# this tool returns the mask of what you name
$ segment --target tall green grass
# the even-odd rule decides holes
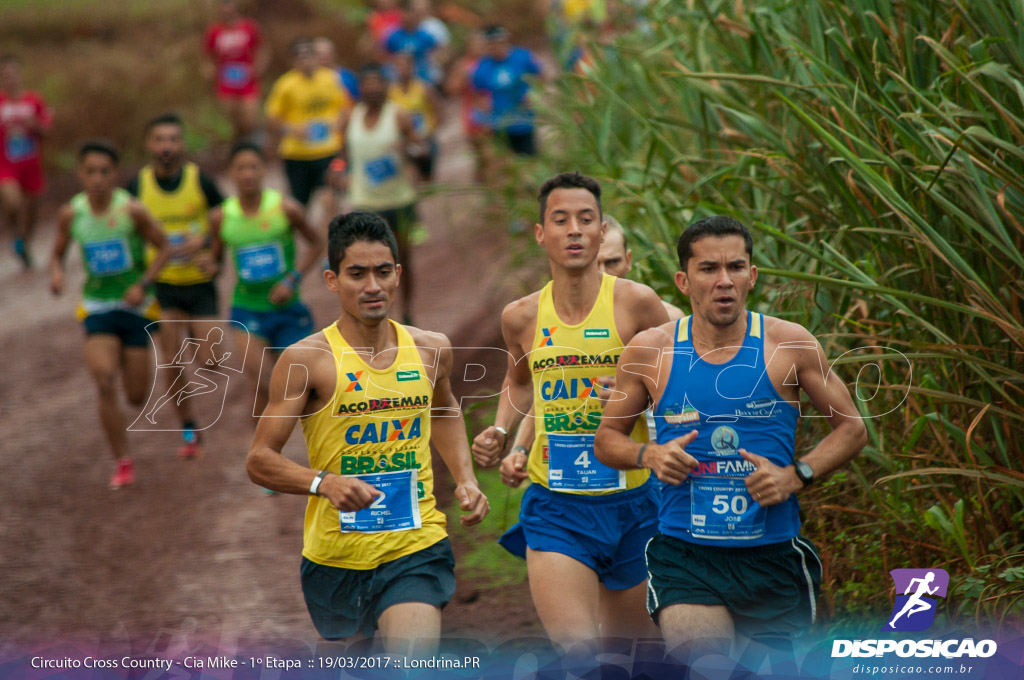
[[[652,32],[623,35],[612,50],[596,49],[596,64],[585,76],[564,76],[547,108],[549,168],[579,168],[602,179],[611,202],[605,207],[628,227],[640,278],[674,301],[675,241],[688,222],[708,214],[731,214],[755,229],[755,261],[762,275],[751,306],[803,324],[821,339],[839,374],[853,388],[871,440],[849,468],[805,495],[805,532],[825,549],[827,615],[846,622],[887,608],[891,587],[886,571],[900,567],[944,567],[954,575],[952,602],[946,613],[998,622],[1024,611],[1024,321],[1024,5],[993,0],[965,3],[954,0],[813,0],[805,3],[660,0],[649,7]],[[821,419],[804,419],[797,447],[806,452],[823,436]]]

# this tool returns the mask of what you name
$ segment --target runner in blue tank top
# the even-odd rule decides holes
[[[729,217],[708,217],[689,226],[679,240],[677,286],[690,299],[693,315],[635,335],[619,360],[615,388],[622,398],[608,402],[594,443],[597,456],[605,464],[620,469],[650,468],[665,484],[659,515],[659,532],[648,545],[648,607],[669,648],[682,658],[714,651],[728,654],[735,635],[765,639],[803,631],[813,622],[822,569],[813,545],[801,535],[797,491],[849,461],[866,443],[866,431],[844,383],[828,369],[829,363],[818,341],[803,326],[746,310],[746,297],[757,280],[757,268],[751,264],[752,238],[744,225]],[[795,460],[794,444],[801,388],[833,429],[811,452]],[[643,446],[627,436],[650,399],[655,402],[656,442]]]

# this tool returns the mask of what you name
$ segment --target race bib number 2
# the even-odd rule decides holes
[[[343,533],[355,532],[372,533],[409,530],[421,528],[422,524],[419,509],[417,485],[417,469],[392,472],[351,475],[375,487],[381,493],[368,508],[353,512],[339,511],[340,528]]]
[[[752,499],[743,479],[731,478],[701,478],[691,477],[691,535],[709,539],[757,539],[765,534],[766,509]]]
[[[548,434],[549,488],[553,490],[579,490],[592,491],[625,489],[625,472],[608,467],[599,461],[594,452],[594,434]]]

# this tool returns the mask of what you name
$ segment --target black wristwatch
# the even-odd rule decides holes
[[[810,465],[800,459],[794,462],[795,474],[802,483],[805,488],[814,482],[814,472]]]

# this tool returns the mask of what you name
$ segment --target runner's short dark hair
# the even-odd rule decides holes
[[[487,41],[495,41],[511,37],[510,36],[510,32],[504,26],[497,24],[493,24],[484,28],[483,33],[484,36]]]
[[[752,236],[748,228],[736,219],[726,216],[710,216],[701,219],[688,226],[679,238],[677,246],[677,253],[681,270],[686,273],[688,261],[692,255],[692,245],[695,241],[708,236],[720,237],[732,235],[738,235],[743,237],[748,258],[752,259],[753,241]]]
[[[557,189],[567,189],[580,188],[588,190],[595,198],[597,203],[599,216],[602,216],[601,205],[601,188],[599,182],[576,171],[571,173],[561,173],[550,178],[542,184],[538,197],[540,205],[540,224],[544,224],[547,200],[551,192]]]
[[[383,64],[376,62],[370,62],[361,66],[358,71],[358,77],[360,81],[365,77],[374,76],[378,77],[385,81],[388,81],[387,72]]]
[[[332,271],[339,273],[340,264],[344,259],[347,248],[357,241],[380,242],[388,246],[396,262],[398,261],[398,248],[395,236],[385,220],[375,213],[356,211],[336,216],[331,220],[328,230],[328,252],[329,266]]]
[[[116,146],[111,142],[107,140],[98,138],[88,140],[82,143],[79,147],[77,155],[77,159],[81,162],[89,153],[99,153],[107,156],[111,159],[115,166],[119,164],[120,157],[120,153]]]
[[[312,38],[308,36],[298,36],[292,40],[289,46],[289,53],[293,57],[297,56],[301,48],[307,47],[313,50],[314,46],[314,43]]]
[[[181,117],[177,113],[169,112],[157,116],[153,118],[147,123],[146,128],[147,133],[155,127],[159,125],[175,125],[183,130],[185,126]]]
[[[259,145],[251,141],[242,141],[235,144],[231,149],[228,156],[229,162],[233,161],[236,155],[246,151],[250,151],[258,155],[261,160],[265,160],[263,148]]]

